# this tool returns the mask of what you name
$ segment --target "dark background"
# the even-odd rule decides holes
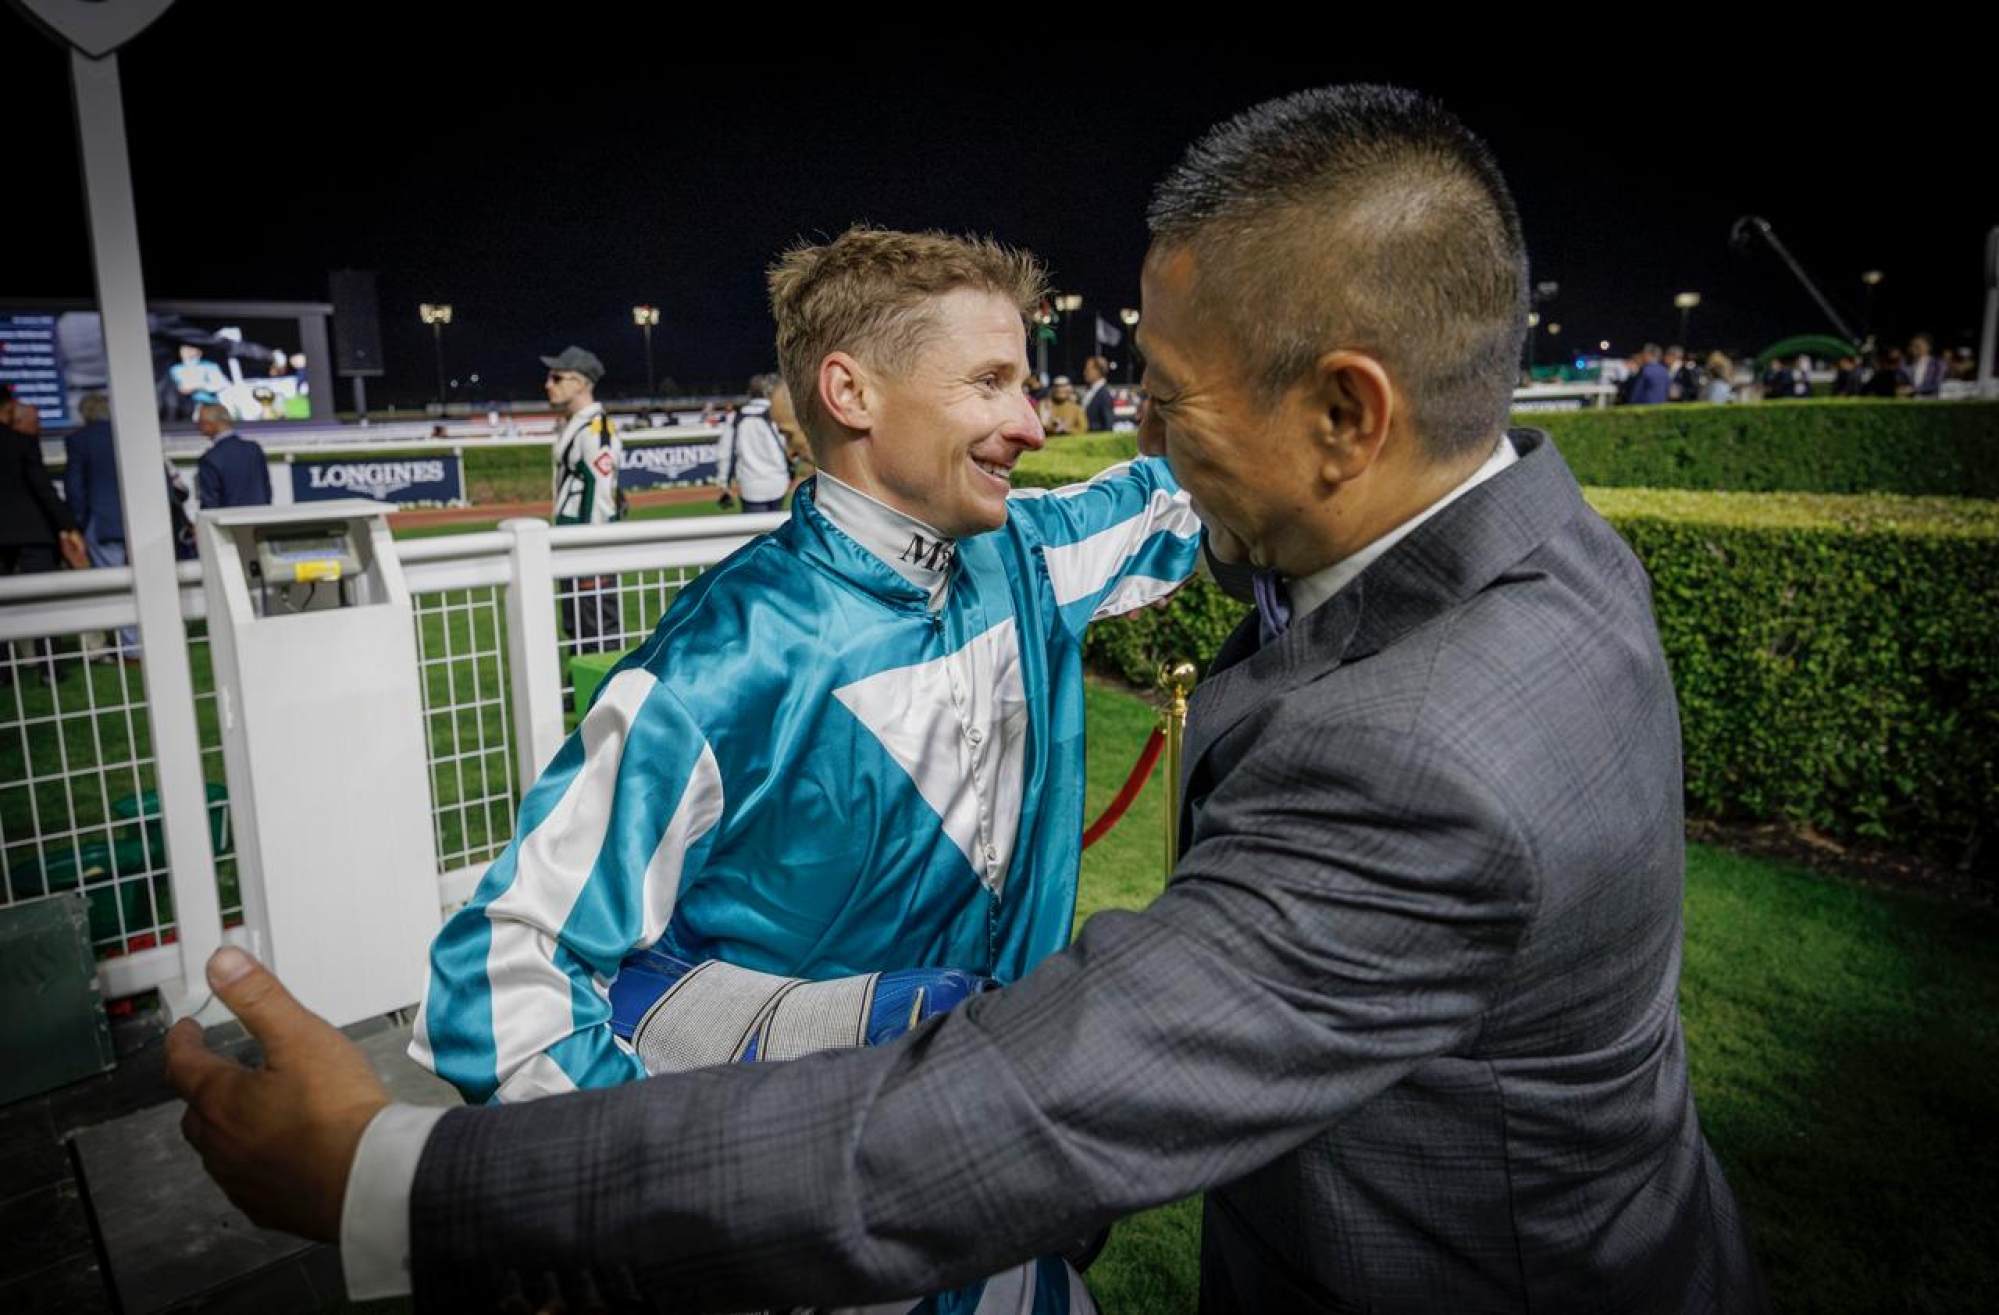
[[[1927,18],[1829,37],[1839,20],[1741,13],[1706,30],[1666,15],[1556,14],[1545,37],[1518,23],[1496,37],[1451,30],[1452,55],[1424,49],[1454,24],[1431,9],[1370,31],[1246,22],[1247,35],[1138,32],[1120,39],[1109,16],[1078,37],[1014,10],[959,31],[889,27],[858,33],[827,15],[745,9],[704,22],[637,20],[638,6],[582,3],[544,8],[184,0],[120,54],[148,295],[154,298],[326,299],[329,268],[378,269],[388,377],[370,383],[370,401],[422,401],[434,393],[434,360],[415,304],[450,300],[457,313],[443,340],[451,375],[483,374],[482,395],[536,396],[540,353],[577,341],[607,360],[606,395],[641,392],[645,369],[631,304],[658,304],[657,369],[686,388],[740,388],[747,373],[774,365],[760,271],[786,243],[853,223],[985,231],[1038,252],[1086,305],[1050,365],[1061,372],[1086,354],[1093,314],[1135,305],[1149,187],[1204,127],[1262,98],[1327,81],[1387,79],[1437,94],[1494,146],[1521,203],[1537,279],[1558,280],[1562,351],[1677,339],[1676,291],[1700,290],[1689,345],[1755,351],[1781,335],[1832,329],[1768,249],[1733,253],[1726,238],[1737,215],[1763,214],[1858,329],[1862,270],[1882,268],[1873,326],[1895,341],[1924,328],[1948,347],[1976,342],[1985,229],[1994,224],[1992,72],[1972,59],[1973,37]],[[65,55],[9,10],[6,88],[12,106],[7,297],[89,296],[92,287]]]

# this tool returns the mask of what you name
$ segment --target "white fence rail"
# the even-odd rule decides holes
[[[182,977],[173,894],[178,879],[161,836],[157,798],[162,773],[195,772],[208,785],[210,832],[225,924],[241,918],[200,566],[186,561],[177,570],[194,678],[199,753],[162,763],[152,743],[139,653],[117,647],[116,630],[137,620],[129,568],[0,578],[0,855],[0,905],[81,889],[88,899],[102,987],[113,998],[157,987]],[[521,793],[553,756],[572,717],[568,659],[581,652],[624,650],[649,634],[682,586],[755,535],[783,523],[782,513],[552,529],[538,520],[509,521],[496,531],[407,541],[397,546],[415,606],[416,645],[429,760],[434,868],[441,907],[461,903],[510,838]]]

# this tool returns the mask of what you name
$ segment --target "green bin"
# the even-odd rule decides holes
[[[574,691],[574,707],[579,716],[588,709],[598,687],[616,665],[636,649],[614,653],[601,653],[577,655],[570,660],[571,683]]]
[[[112,828],[108,839],[98,839],[53,851],[43,861],[30,860],[10,865],[5,876],[9,899],[16,902],[83,888],[87,896],[89,929],[93,943],[117,942],[124,931],[147,931],[173,918],[170,883],[164,870],[155,870],[148,880],[131,880],[166,865],[166,853],[156,792],[124,796],[113,802],[112,813],[122,823]],[[212,844],[218,856],[229,853],[231,837],[226,787],[217,783],[206,784]]]

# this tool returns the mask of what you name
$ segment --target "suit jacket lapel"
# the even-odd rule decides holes
[[[1194,769],[1216,742],[1261,703],[1338,668],[1362,612],[1364,593],[1358,580],[1269,643],[1258,648],[1258,618],[1252,611],[1224,643],[1208,678],[1190,696],[1187,737],[1182,759],[1181,798]]]
[[[1217,741],[1261,703],[1390,645],[1405,633],[1476,594],[1541,545],[1574,515],[1587,510],[1571,472],[1542,431],[1516,430],[1509,433],[1521,460],[1458,498],[1400,542],[1341,591],[1270,644],[1257,648],[1257,621],[1253,612],[1225,642],[1209,672],[1192,696],[1180,784],[1184,810],[1188,782]]]

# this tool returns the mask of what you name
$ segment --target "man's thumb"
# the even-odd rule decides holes
[[[263,1044],[268,1059],[285,1044],[286,1039],[313,1021],[313,1016],[304,1009],[271,972],[243,950],[226,944],[211,955],[206,968],[208,982],[219,1000],[225,1004],[250,1033]]]

